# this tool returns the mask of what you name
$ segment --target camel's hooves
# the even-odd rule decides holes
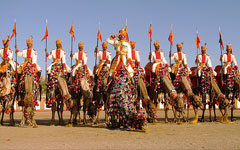
[[[31,127],[35,128],[38,128],[38,125],[34,125]]]
[[[73,127],[73,124],[69,123],[70,124],[65,125],[65,127]]]
[[[197,124],[198,122],[198,120],[193,120],[193,121],[189,123],[191,124]]]
[[[181,122],[177,122],[178,125],[184,125],[184,123],[180,121]]]
[[[146,133],[150,132],[150,129],[137,129],[134,131],[138,132],[142,132]]]

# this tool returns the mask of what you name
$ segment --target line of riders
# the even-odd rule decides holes
[[[224,123],[233,123],[234,120],[233,113],[236,101],[239,100],[240,78],[239,71],[235,57],[232,52],[232,46],[227,44],[226,53],[222,55],[220,59],[223,65],[219,65],[213,71],[210,56],[206,54],[207,49],[206,45],[201,47],[201,54],[198,55],[195,62],[197,66],[190,69],[187,64],[187,59],[186,54],[182,52],[183,44],[176,44],[177,50],[173,55],[170,52],[169,57],[176,62],[173,65],[169,66],[158,41],[154,42],[155,51],[150,52],[149,57],[149,62],[144,68],[140,66],[140,54],[135,48],[135,41],[129,42],[125,40],[125,30],[121,29],[118,33],[109,37],[102,44],[103,50],[99,51],[97,46],[94,52],[99,61],[98,65],[94,67],[93,73],[87,66],[87,53],[83,51],[84,47],[83,41],[78,44],[79,51],[70,56],[77,61],[70,69],[66,63],[66,53],[62,48],[62,44],[61,40],[56,40],[56,49],[53,49],[50,54],[46,52],[46,58],[54,60],[47,69],[47,86],[46,105],[52,109],[52,116],[51,125],[55,125],[55,112],[57,111],[59,119],[59,124],[64,124],[63,117],[63,113],[64,103],[71,114],[68,126],[81,123],[80,110],[83,109],[83,123],[87,124],[87,116],[92,122],[99,123],[99,112],[104,105],[105,113],[105,121],[108,127],[113,128],[122,128],[140,130],[146,130],[146,122],[157,123],[157,118],[156,113],[158,104],[163,103],[165,112],[165,122],[168,122],[168,110],[171,108],[174,114],[174,121],[180,124],[189,119],[189,109],[192,105],[195,113],[195,119],[190,123],[195,124],[199,121],[198,110],[199,108],[203,110],[202,116],[200,120],[204,122],[204,114],[207,104],[209,108],[209,117],[210,121],[217,121],[215,107],[217,104],[221,113],[219,122]],[[9,40],[3,40],[4,48],[0,50],[0,55],[3,60],[0,66],[0,113],[2,113],[1,124],[3,124],[4,113],[10,114],[10,124],[14,126],[14,105],[15,99],[22,108],[23,115],[20,126],[28,125],[38,127],[34,118],[35,108],[38,104],[37,99],[41,98],[41,87],[40,83],[41,69],[37,63],[37,51],[33,49],[33,43],[32,39],[27,39],[27,48],[20,52],[16,46],[16,50],[17,56],[25,58],[25,60],[19,67],[13,59],[13,52],[9,47]],[[116,51],[115,57],[111,60],[112,55],[108,48],[108,44],[112,45]],[[231,122],[228,118],[228,110],[231,109]]]

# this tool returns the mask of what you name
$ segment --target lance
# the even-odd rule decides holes
[[[16,81],[18,81],[17,68],[17,63],[18,65],[17,61],[18,63],[17,58],[17,38],[16,25],[16,18],[15,21],[15,50],[16,64],[16,69],[15,67],[16,73]]]
[[[47,74],[47,44],[48,40],[47,42],[48,38],[49,37],[46,37],[45,42],[45,55],[46,53],[45,62],[45,81],[47,82],[48,81]],[[47,27],[47,18],[46,20],[46,29]],[[46,89],[46,93],[47,95],[47,91]],[[46,33],[45,32],[45,34],[46,34]]]
[[[100,21],[99,24],[97,36],[97,42],[96,47],[97,47],[96,51],[95,60],[95,64],[94,68],[96,68],[97,58],[98,47],[99,37],[98,39],[100,27]]]
[[[197,60],[197,72],[196,75],[197,75],[197,89],[199,87],[199,79],[198,79],[198,60]],[[197,56],[196,59],[198,59],[198,52],[200,50],[197,45]],[[199,36],[198,36],[198,30],[197,30],[197,38],[199,38]],[[198,39],[195,39],[198,40]],[[197,42],[197,41],[196,41]]]
[[[222,51],[223,51],[223,47],[222,44],[220,43],[220,52],[221,52],[221,58],[220,59],[221,59],[221,69],[222,69],[222,71],[221,71],[221,85],[223,85],[223,71],[225,71],[223,70],[223,62],[222,62],[222,58],[223,56],[222,56],[223,55],[223,52]],[[219,25],[219,34],[220,34],[220,37],[221,39],[220,40],[222,40],[221,30]],[[220,42],[220,41],[219,41]],[[222,42],[222,41],[221,41]]]
[[[73,50],[73,37],[71,37],[71,53],[70,51],[71,59],[71,70],[72,68],[72,62]]]
[[[152,28],[151,27],[150,40],[150,65],[152,63],[151,60],[151,55],[152,49],[151,51],[152,40],[152,36],[151,38],[152,34],[151,36],[152,32]],[[150,75],[150,87],[151,85],[151,81],[152,83],[151,76],[151,72]],[[150,27],[152,23],[151,21],[150,25]]]
[[[171,62],[172,49],[172,43],[170,41],[170,53],[171,55],[169,55],[170,65],[171,68]],[[173,25],[171,25],[171,31],[172,33],[172,29]],[[170,32],[170,34],[171,34],[171,33]]]

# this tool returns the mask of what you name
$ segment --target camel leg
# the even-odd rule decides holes
[[[209,108],[209,121],[212,122],[213,120],[212,115],[212,111],[211,113],[212,109],[213,106],[211,105],[213,105],[210,101]]]
[[[22,115],[22,119],[19,125],[21,127],[23,127],[25,124],[25,120],[24,111],[25,107],[23,107],[22,110],[23,114]]]
[[[2,113],[1,120],[1,124],[0,125],[3,125],[3,121],[5,112],[4,107],[0,113]]]
[[[86,102],[84,98],[83,111],[84,118],[83,123],[86,124],[87,123],[86,116]]]
[[[60,105],[58,101],[57,104],[57,110],[59,122],[59,125],[61,125],[61,118],[60,109]]]
[[[228,107],[225,108],[224,122],[230,124],[232,124],[235,123],[229,120],[228,119]]]
[[[233,114],[234,108],[232,106],[231,111],[231,121],[235,121]]]
[[[100,109],[97,108],[97,117],[95,122],[97,125],[100,121],[99,120],[100,113]]]
[[[219,122],[222,123],[223,123],[223,121],[225,114],[224,115],[223,111],[221,107],[220,110],[221,114]]]
[[[57,108],[56,107],[56,103],[55,101],[52,105],[52,119],[50,123],[50,125],[55,125],[55,113]]]
[[[234,117],[233,113],[235,106],[234,107],[235,103],[235,99],[236,100],[233,96],[232,100],[233,99],[231,103],[231,121],[235,121],[236,119]]]
[[[63,115],[64,103],[61,103],[60,106],[60,125],[64,125]]]
[[[106,94],[102,94],[104,95],[105,102],[104,100],[104,104],[105,116],[105,122],[108,122],[108,98]]]
[[[177,122],[176,110],[175,110],[174,106],[172,106],[172,110],[174,115],[174,122]]]
[[[165,104],[165,123],[168,123],[168,104]]]
[[[188,105],[187,110],[187,116],[186,120],[188,123],[189,117],[189,115],[190,105]]]
[[[33,110],[32,121],[32,127],[34,128],[38,128],[38,126],[35,119],[35,112]],[[34,110],[34,109],[35,108],[31,109]]]
[[[10,126],[15,126],[14,115],[14,101],[11,107],[11,111],[12,110],[10,114]]]
[[[201,122],[204,122],[204,118],[206,107],[206,105],[204,105],[204,107],[202,111],[202,115]]]
[[[10,126],[15,126],[14,116],[14,112],[13,110],[10,114]]]
[[[191,124],[197,124],[198,122],[198,108],[193,107],[195,113],[195,117],[193,121],[192,120]]]
[[[213,107],[214,117],[214,121],[217,121],[216,112],[216,108],[215,103],[213,103]]]

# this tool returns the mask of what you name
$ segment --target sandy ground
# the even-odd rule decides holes
[[[54,126],[49,126],[51,113],[50,111],[36,112],[36,118],[39,128],[30,128],[32,127],[21,128],[17,126],[20,122],[21,112],[16,112],[15,115],[16,126],[12,127],[8,126],[8,116],[5,116],[5,125],[0,127],[0,149],[240,149],[240,121],[237,121],[233,124],[222,124],[218,122],[207,122],[209,118],[206,118],[206,122],[193,125],[186,123],[183,125],[179,125],[172,123],[165,124],[163,118],[164,114],[163,110],[158,112],[159,123],[157,125],[147,124],[150,131],[149,133],[126,131],[122,131],[118,129],[114,130],[107,129],[104,125],[103,117],[105,112],[101,112],[101,124],[97,127],[85,127],[81,125],[76,127]],[[237,120],[240,120],[240,109],[235,112]],[[69,112],[64,112],[65,121],[66,123],[69,116]],[[172,112],[169,113],[170,121],[172,121]],[[193,113],[191,110],[191,119],[193,119]]]

